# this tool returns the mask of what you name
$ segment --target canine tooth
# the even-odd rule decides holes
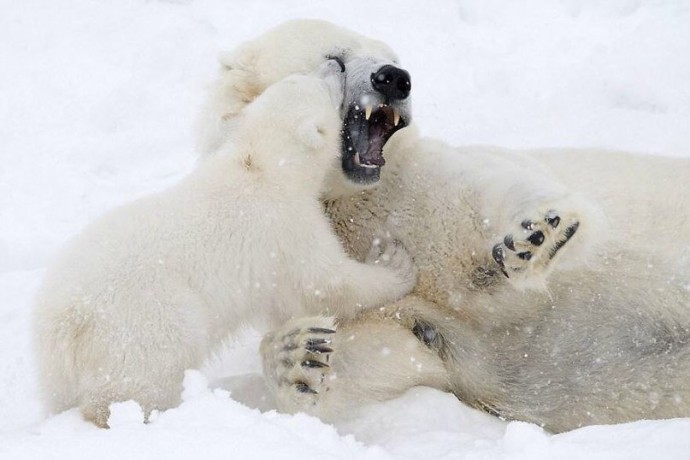
[[[360,156],[359,152],[356,152],[354,158],[354,163],[357,165],[361,165]]]
[[[371,116],[373,110],[371,105],[369,104],[367,104],[365,111],[365,119],[368,121]]]
[[[400,113],[396,110],[394,109],[393,113],[394,115],[394,126],[398,126],[398,125],[400,121]]]

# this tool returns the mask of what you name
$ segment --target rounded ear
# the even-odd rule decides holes
[[[311,149],[316,149],[323,148],[326,143],[326,138],[327,130],[325,124],[322,120],[315,118],[307,118],[298,125],[296,132],[299,141],[301,142]]]
[[[336,139],[333,128],[329,125],[330,121],[324,118],[310,117],[303,121],[298,125],[296,130],[297,140],[309,148],[314,150],[328,148],[330,143]]]
[[[231,70],[235,64],[235,59],[234,57],[236,53],[233,51],[228,51],[226,50],[219,53],[217,58],[219,63],[228,70]]]
[[[210,88],[209,95],[197,121],[198,145],[202,154],[208,154],[214,152],[231,135],[234,118],[264,90],[256,73],[255,66],[256,59],[254,53],[249,46],[245,45],[232,52],[223,52],[217,57],[222,66],[219,78]]]
[[[251,42],[246,42],[239,45],[234,50],[226,50],[219,52],[217,58],[219,63],[224,67],[228,69],[238,68],[247,70],[256,68],[256,63],[257,51]]]

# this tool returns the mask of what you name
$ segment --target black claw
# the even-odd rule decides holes
[[[494,246],[492,251],[492,255],[495,261],[502,267],[504,266],[504,255],[503,250],[500,244],[500,243]]]
[[[318,392],[309,387],[306,383],[300,382],[295,385],[297,391],[301,393],[314,394],[318,394]]]
[[[322,354],[323,353],[329,353],[333,352],[333,349],[322,344],[311,344],[307,343],[306,347],[305,345],[306,350],[312,353]]]
[[[532,253],[528,251],[520,253],[519,252],[516,256],[523,260],[529,261],[532,257]]]
[[[532,245],[537,246],[539,246],[544,243],[545,237],[542,231],[537,231],[530,235],[527,239]]]
[[[528,230],[532,230],[533,228],[533,223],[529,220],[524,220],[521,222],[521,226],[525,229]]]
[[[547,214],[545,219],[548,224],[553,228],[557,228],[559,225],[561,220],[556,211],[552,210],[550,210]]]
[[[501,271],[506,278],[509,278],[509,276],[507,272],[504,268],[501,268]]]
[[[331,334],[335,333],[336,331],[331,329],[318,327],[311,327],[306,330],[311,333]]]
[[[303,367],[312,368],[319,368],[330,367],[326,364],[318,361],[312,360],[306,360],[301,363],[302,368]]]
[[[515,251],[515,249],[513,237],[512,235],[506,235],[504,239],[504,245],[509,249],[513,251]]]
[[[295,329],[284,335],[284,337],[288,338],[290,337],[294,337],[300,333],[300,329]]]

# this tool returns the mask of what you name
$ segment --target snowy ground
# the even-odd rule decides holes
[[[116,407],[111,431],[101,431],[83,422],[74,410],[45,421],[36,396],[28,328],[31,298],[47,264],[62,243],[100,213],[120,203],[172,184],[192,168],[195,160],[192,125],[207,83],[215,76],[217,52],[291,17],[322,17],[386,41],[396,49],[413,77],[416,120],[424,133],[455,143],[487,143],[518,147],[543,146],[595,146],[690,157],[690,3],[683,1],[623,0],[374,2],[362,0],[334,3],[298,0],[264,2],[211,0],[158,2],[141,0],[101,1],[0,0],[0,458],[225,458],[688,458],[690,419],[585,428],[553,437],[526,423],[505,423],[464,407],[452,396],[428,389],[414,389],[400,399],[376,406],[336,429],[304,415],[288,416],[244,407],[207,381],[259,369],[252,334],[202,371],[189,373],[183,403],[142,426],[138,409],[129,402]]]

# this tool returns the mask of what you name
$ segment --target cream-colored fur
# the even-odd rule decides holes
[[[378,189],[362,197],[341,198],[327,204],[339,234],[352,252],[381,221],[391,226],[416,260],[420,277],[414,295],[352,321],[342,321],[331,336],[333,353],[314,355],[303,347],[292,351],[294,361],[328,359],[329,367],[306,369],[311,375],[318,371],[327,386],[315,387],[318,394],[296,395],[283,386],[276,393],[279,406],[289,410],[302,410],[334,422],[350,413],[341,409],[350,400],[349,408],[399,395],[413,385],[424,384],[451,391],[468,404],[506,418],[535,422],[555,432],[592,424],[617,423],[642,419],[690,416],[690,238],[687,233],[690,205],[682,184],[690,179],[690,162],[601,152],[553,152],[544,162],[569,161],[569,174],[579,163],[582,176],[596,162],[588,181],[592,186],[582,199],[598,200],[609,223],[600,234],[594,232],[595,250],[584,247],[586,233],[575,235],[553,263],[571,267],[551,267],[543,289],[517,287],[502,275],[491,256],[492,245],[512,229],[491,230],[491,210],[481,208],[473,197],[481,196],[482,187],[470,188],[473,164],[466,150],[443,148],[435,153],[429,147],[434,141],[414,138],[411,132],[407,149],[402,131],[389,147],[389,162]],[[285,335],[284,331],[298,326],[308,340],[307,324],[323,324],[321,317],[290,322],[264,339],[263,352],[267,376],[274,367],[275,346]],[[633,170],[642,170],[663,187],[664,198],[653,199],[653,187],[642,180],[628,181],[624,194],[613,194],[607,183],[624,180],[617,171],[622,160]],[[398,351],[421,368],[410,370],[381,353],[382,347]],[[424,339],[436,356],[407,348],[412,337]],[[432,165],[456,163],[467,173],[457,177]],[[438,378],[439,361],[447,368],[445,379]],[[575,250],[590,254],[580,262]],[[537,209],[556,207],[548,201]],[[428,177],[424,184],[410,178]],[[363,220],[370,215],[380,216],[378,220]],[[477,168],[482,175],[493,168]],[[576,213],[582,223],[587,214]],[[489,159],[497,152],[484,151]],[[517,222],[515,233],[523,231]]]
[[[334,323],[327,316],[293,320],[266,337],[262,347],[266,375],[282,410],[305,411],[330,420],[341,418],[358,405],[397,396],[412,385],[424,384],[450,390],[467,403],[508,418],[534,421],[556,432],[592,423],[613,423],[638,419],[690,416],[690,222],[690,161],[592,150],[554,150],[519,152],[487,147],[453,148],[435,140],[419,138],[413,126],[395,134],[384,149],[387,161],[376,189],[363,190],[350,182],[338,167],[331,171],[323,205],[351,255],[361,260],[369,250],[370,241],[383,231],[391,231],[412,253],[420,274],[414,295],[358,318]],[[364,61],[379,65],[395,62],[394,54],[379,43],[321,21],[295,21],[278,27],[231,53],[202,119],[202,143],[210,153],[232,130],[227,124],[242,105],[287,74],[311,72],[325,56],[340,50],[348,73],[347,93],[367,89],[361,73],[353,72]],[[410,345],[416,337],[428,346]],[[314,349],[313,343],[325,344],[326,349]]]
[[[395,62],[396,56],[391,49],[381,42],[370,39],[343,28],[339,28],[319,20],[306,20],[289,23],[270,31],[254,40],[244,43],[234,50],[222,53],[219,57],[221,68],[218,80],[210,89],[210,94],[198,120],[199,142],[200,150],[205,153],[212,152],[227,139],[231,131],[234,118],[244,107],[267,88],[288,75],[308,73],[319,67],[328,56],[340,56],[347,52],[347,58],[366,57],[382,64]],[[293,52],[286,52],[293,44],[300,49]],[[305,34],[314,39],[304,41]],[[297,27],[291,25],[299,23]]]
[[[192,174],[175,187],[114,210],[92,224],[72,242],[45,280],[35,309],[34,330],[40,388],[49,409],[54,413],[78,405],[86,418],[105,428],[111,402],[135,399],[148,415],[152,409],[166,409],[179,403],[184,369],[199,367],[216,346],[245,323],[278,325],[294,316],[322,313],[352,318],[362,307],[379,305],[406,294],[415,283],[415,270],[406,252],[396,243],[373,249],[367,266],[348,257],[334,234],[318,200],[326,171],[336,166],[340,125],[338,111],[343,95],[342,73],[334,62],[319,70],[327,82],[316,77],[292,76],[273,85],[235,118],[235,136],[214,156],[206,158]]]

